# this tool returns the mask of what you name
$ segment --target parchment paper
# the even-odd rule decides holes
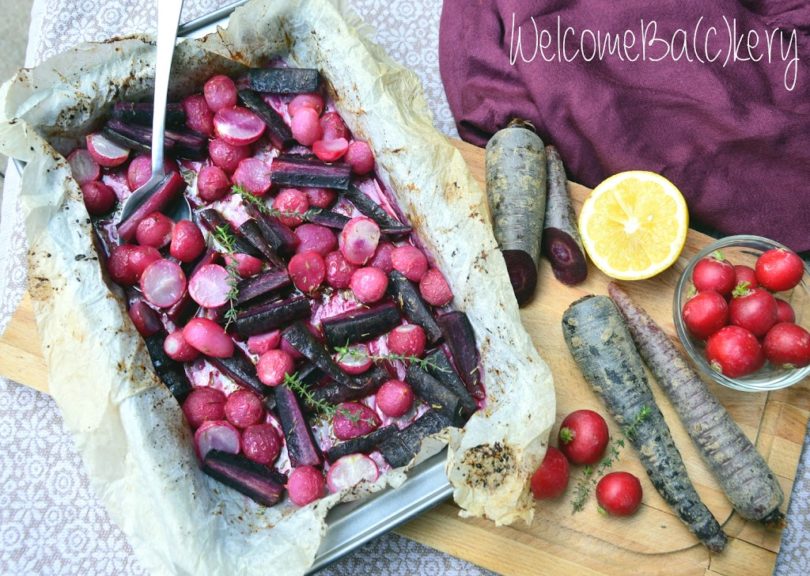
[[[30,252],[29,282],[50,374],[50,390],[60,406],[96,488],[147,568],[159,574],[302,573],[311,563],[324,530],[323,515],[342,495],[334,495],[299,510],[286,503],[267,510],[201,474],[194,458],[190,433],[177,404],[154,375],[142,341],[130,324],[119,292],[106,284],[91,238],[91,225],[63,155],[107,113],[111,101],[149,96],[153,72],[153,47],[142,39],[133,38],[76,48],[18,76],[0,90],[0,149],[28,163],[23,176],[23,201]],[[228,28],[201,41],[187,41],[179,45],[173,71],[173,90],[177,96],[192,92],[214,71],[238,74],[240,63],[255,66],[281,55],[295,65],[320,68],[329,81],[339,110],[356,136],[369,139],[386,182],[455,292],[455,305],[467,312],[476,331],[488,395],[488,407],[472,417],[463,431],[451,430],[442,436],[449,440],[448,472],[456,500],[466,514],[487,516],[502,524],[533,516],[526,478],[541,460],[555,411],[551,375],[522,327],[503,261],[491,232],[485,199],[459,154],[432,126],[418,80],[348,26],[339,7],[325,0],[280,3],[257,0],[234,12]],[[418,460],[440,448],[440,442],[430,442]],[[403,477],[396,472],[385,479],[397,484]]]

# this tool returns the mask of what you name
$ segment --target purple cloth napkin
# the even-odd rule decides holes
[[[516,116],[533,122],[544,141],[558,145],[572,179],[592,187],[614,172],[635,169],[656,171],[673,181],[686,196],[693,220],[726,234],[747,233],[770,237],[798,251],[810,250],[810,4],[802,0],[705,0],[673,1],[627,0],[607,6],[603,0],[445,0],[440,29],[440,67],[449,102],[462,138],[479,145]]]

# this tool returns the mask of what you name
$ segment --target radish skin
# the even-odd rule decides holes
[[[779,508],[784,499],[783,492],[773,473],[750,441],[663,331],[647,313],[642,309],[616,284],[609,284],[609,295],[624,317],[641,356],[673,404],[687,431],[736,511],[744,518],[769,523],[780,523],[784,517]]]
[[[654,486],[687,526],[710,551],[721,552],[728,540],[720,525],[701,500],[689,478],[683,461],[649,387],[643,365],[622,316],[610,299],[605,296],[586,296],[573,303],[564,313],[562,323],[563,332],[568,348],[586,380],[603,401],[614,419],[622,426],[635,425],[635,432],[628,436]],[[639,421],[639,415],[645,407],[649,415]]]
[[[587,276],[587,264],[583,247],[577,226],[577,222],[567,185],[567,179],[563,163],[555,146],[546,146],[548,188],[546,210],[542,244],[542,252],[550,261],[554,275],[561,282],[568,285],[574,285],[583,282]]]
[[[514,119],[507,127],[499,131],[491,138],[486,147],[486,189],[493,220],[493,230],[505,259],[511,282],[519,304],[524,304],[533,296],[537,282],[537,270],[540,255],[542,229],[546,207],[546,161],[544,144],[529,123]]]

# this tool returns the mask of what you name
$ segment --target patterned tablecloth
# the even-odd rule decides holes
[[[122,533],[113,523],[90,487],[81,462],[54,402],[47,396],[0,377],[0,575],[46,574],[75,575],[103,574],[116,575],[145,574]],[[441,2],[434,0],[344,0],[374,29],[373,36],[392,57],[417,72],[425,88],[437,128],[448,135],[456,134],[439,75],[437,46]],[[99,40],[116,35],[154,30],[155,0],[35,0],[26,61],[29,67],[79,42]],[[481,575],[489,572],[391,533],[372,542],[323,571],[323,575]],[[25,280],[25,246],[17,201],[16,178],[7,178],[0,214],[0,334],[5,328],[23,292]],[[810,574],[810,476],[810,450],[806,442],[776,573],[777,575]],[[227,0],[186,0],[182,20],[188,21],[231,2]]]

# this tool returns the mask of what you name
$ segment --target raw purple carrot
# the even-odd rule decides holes
[[[486,189],[493,220],[493,231],[505,260],[511,283],[519,304],[524,304],[533,296],[537,283],[542,231],[546,204],[546,161],[544,144],[530,123],[515,119],[491,138],[486,147]]]
[[[609,295],[626,320],[631,335],[643,359],[672,402],[690,436],[736,511],[744,518],[770,524],[780,524],[784,517],[779,508],[784,499],[784,494],[772,471],[751,442],[676,348],[670,339],[648,314],[614,283],[609,284]]]
[[[568,285],[574,285],[583,282],[587,275],[587,263],[567,185],[567,179],[564,166],[558,152],[554,146],[546,146],[548,189],[545,219],[542,242],[542,251],[550,261],[554,275],[561,282]]]
[[[672,439],[670,431],[654,399],[645,374],[644,367],[622,316],[610,299],[605,296],[587,296],[572,303],[563,315],[562,328],[568,348],[586,380],[603,401],[614,419],[622,426],[634,425],[633,432],[627,435],[654,486],[687,526],[708,549],[717,552],[724,550],[727,538],[718,522],[701,500],[690,480],[680,454]],[[648,415],[642,419],[638,418],[643,409]]]

